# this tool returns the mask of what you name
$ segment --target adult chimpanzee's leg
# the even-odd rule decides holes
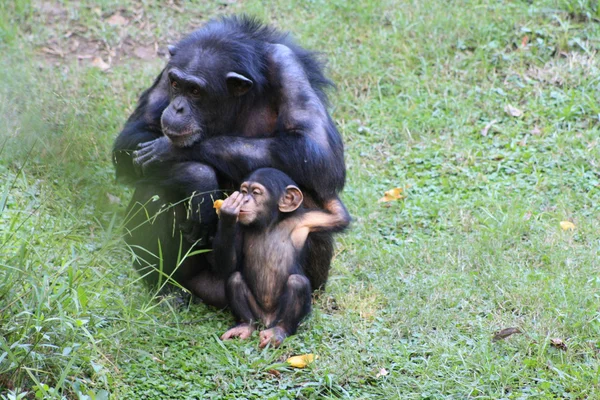
[[[140,274],[151,286],[169,288],[171,285],[162,285],[174,271],[176,266],[177,250],[180,246],[180,236],[175,228],[186,219],[186,210],[182,204],[173,206],[168,191],[157,186],[146,184],[141,184],[137,186],[127,210],[125,225],[125,240],[135,255],[134,265]],[[187,241],[182,241],[182,252],[190,248]]]
[[[135,266],[150,284],[162,287],[164,282],[170,277],[181,283],[193,293],[199,295],[194,289],[198,285],[186,280],[197,281],[195,275],[210,274],[205,255],[192,256],[184,262],[180,259],[195,245],[199,247],[206,246],[210,235],[214,233],[217,217],[212,205],[212,197],[219,198],[218,183],[213,169],[203,164],[191,162],[177,164],[156,174],[161,178],[160,186],[148,180],[138,183],[127,213],[125,239],[136,256]],[[196,226],[210,227],[211,231],[194,230]],[[196,236],[191,242],[190,233]],[[182,232],[182,228],[188,228],[187,232]]]
[[[275,321],[273,322],[274,326],[260,332],[260,341],[259,346],[264,347],[270,343],[275,346],[280,345],[286,337],[296,332],[298,326],[302,319],[310,313],[311,307],[311,289],[309,280],[305,276],[298,274],[293,274],[288,277],[283,295],[280,299]]]
[[[184,270],[185,276],[180,276],[180,282],[194,295],[202,300],[206,304],[220,308],[224,308],[227,306],[226,287],[226,278],[219,277],[211,272],[208,268],[202,269],[201,266],[205,266],[213,262],[208,260],[210,253],[205,255],[201,254],[188,258],[184,263]]]
[[[164,179],[162,185],[168,189],[180,192],[179,196],[184,200],[187,212],[187,220],[178,227],[183,231],[186,239],[190,242],[196,242],[200,245],[208,244],[210,236],[214,235],[218,218],[213,206],[214,200],[219,199],[223,196],[213,168],[203,164],[194,162],[183,162],[174,165],[170,170],[170,176]]]

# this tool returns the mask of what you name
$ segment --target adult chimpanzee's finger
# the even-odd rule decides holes
[[[137,152],[135,152],[134,155],[133,160],[135,164],[142,165],[146,163],[151,157],[152,159],[152,153],[148,152],[143,153]]]
[[[141,149],[144,148],[145,148],[153,144],[156,139],[151,141],[139,143],[137,147]]]
[[[135,172],[138,177],[143,176],[143,169],[141,163],[138,162],[137,158],[133,158],[132,161],[133,167]]]
[[[142,155],[144,155],[152,152],[154,148],[153,146],[149,145],[133,152],[133,156],[135,157],[139,157]]]

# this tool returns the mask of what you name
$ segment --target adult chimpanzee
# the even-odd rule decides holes
[[[219,226],[213,244],[215,263],[223,270],[234,271],[227,283],[227,301],[239,324],[222,334],[223,341],[234,337],[249,338],[259,321],[267,328],[260,332],[260,348],[270,343],[276,347],[289,335],[294,334],[301,320],[311,311],[311,286],[302,269],[301,262],[306,241],[309,233],[319,231],[338,231],[347,226],[349,218],[341,202],[337,202],[338,209],[332,214],[315,209],[311,210],[299,208],[303,201],[303,194],[290,177],[278,170],[264,167],[254,172],[241,186],[239,192],[235,192],[221,205]]]
[[[237,187],[243,178],[259,167],[274,167],[288,173],[304,192],[307,204],[334,212],[339,209],[338,194],[344,186],[345,172],[342,140],[325,107],[326,101],[323,89],[330,84],[313,54],[294,44],[288,36],[248,18],[231,17],[211,22],[170,48],[171,59],[151,87],[142,94],[136,109],[115,141],[113,152],[117,176],[134,183],[136,189],[130,204],[126,226],[128,233],[126,240],[136,254],[135,266],[152,284],[160,283],[165,276],[171,277],[207,303],[220,306],[225,304],[224,282],[226,278],[214,265],[211,254],[195,254],[182,260],[182,255],[193,249],[210,247],[209,240],[217,225],[211,199],[221,189]],[[330,233],[314,233],[307,240],[307,256],[302,266],[314,289],[321,287],[327,280],[332,253],[332,239]],[[190,229],[189,221],[194,221],[202,230]]]

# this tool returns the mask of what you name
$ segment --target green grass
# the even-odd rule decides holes
[[[373,1],[249,2],[72,1],[20,1],[0,2],[0,312],[0,398],[162,399],[215,398],[290,398],[517,399],[600,398],[600,341],[598,255],[600,248],[600,66],[597,55],[600,45],[599,7],[596,1]],[[351,230],[340,236],[328,289],[316,299],[313,314],[280,349],[258,350],[257,340],[222,342],[217,337],[233,323],[230,314],[194,304],[177,311],[169,299],[153,299],[131,267],[131,257],[120,237],[124,210],[132,191],[114,182],[110,154],[111,143],[131,111],[141,90],[149,86],[165,61],[131,56],[136,49],[163,48],[212,16],[244,11],[292,32],[304,46],[322,51],[329,59],[328,72],[339,88],[332,95],[332,113],[345,139],[348,176],[344,199],[354,219]],[[289,355],[315,353],[320,357],[308,369],[292,370],[282,363]],[[386,190],[403,186],[408,196],[402,201],[385,204],[376,202]],[[496,342],[491,340],[495,331],[516,326],[523,332]],[[112,66],[107,72],[89,66],[96,55]],[[563,231],[558,223],[568,220],[577,225],[575,231]],[[107,23],[117,11],[128,23]],[[510,105],[524,113],[517,118],[504,111]],[[558,338],[566,344],[566,351],[550,344]]]

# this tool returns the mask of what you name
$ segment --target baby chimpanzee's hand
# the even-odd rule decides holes
[[[225,223],[235,223],[239,214],[244,196],[244,195],[236,191],[232,195],[225,199],[220,208],[220,216],[221,220]]]

